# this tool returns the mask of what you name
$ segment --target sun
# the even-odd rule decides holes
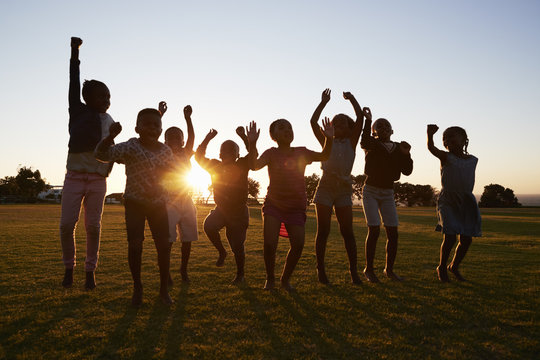
[[[187,175],[186,179],[189,184],[193,190],[193,198],[202,197],[207,197],[210,195],[210,191],[208,189],[211,184],[211,178],[208,172],[202,169],[195,161],[191,161],[192,169]]]

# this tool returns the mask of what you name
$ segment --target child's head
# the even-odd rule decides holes
[[[141,139],[145,141],[156,142],[161,134],[162,130],[161,113],[157,109],[147,108],[142,110],[138,113],[136,125],[135,130],[139,135]]]
[[[269,130],[271,138],[279,144],[289,144],[293,141],[294,137],[294,132],[293,134],[292,126],[288,120],[284,119],[278,119],[271,123]]]
[[[183,147],[184,145],[184,135],[181,129],[177,128],[179,127],[171,127],[166,130],[164,135],[165,139],[165,144],[174,149],[179,149]]]
[[[87,80],[83,82],[82,91],[82,96],[87,106],[100,113],[105,113],[110,106],[110,92],[107,86],[102,82],[95,80]]]
[[[373,123],[372,128],[372,134],[373,132],[375,138],[377,138],[382,141],[389,141],[390,137],[393,133],[392,127],[390,123],[387,119],[381,118],[379,118]]]
[[[350,136],[352,128],[354,127],[354,120],[345,114],[337,114],[332,118],[332,123],[334,130],[334,138],[345,138]]]
[[[443,144],[448,151],[455,153],[463,153],[467,154],[468,141],[468,137],[466,131],[462,128],[457,126],[453,126],[446,129],[443,133]]]
[[[235,142],[231,140],[226,140],[228,141],[223,142],[220,148],[220,159],[221,159],[223,163],[231,163],[237,160],[239,156],[239,147]]]

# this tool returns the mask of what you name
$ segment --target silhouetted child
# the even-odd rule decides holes
[[[247,134],[250,144],[250,160],[255,171],[267,165],[270,182],[262,211],[264,226],[264,255],[266,274],[265,289],[269,290],[275,288],[275,260],[281,224],[284,223],[289,236],[290,247],[280,280],[281,287],[289,291],[294,290],[290,283],[290,278],[301,256],[305,239],[305,227],[307,198],[304,177],[305,166],[315,161],[324,161],[329,158],[332,148],[334,130],[329,119],[325,117],[321,131],[325,137],[325,141],[322,152],[315,152],[303,147],[290,147],[294,137],[291,123],[284,119],[278,119],[270,124],[270,136],[279,145],[266,150],[257,160],[256,155],[256,142],[260,133],[256,129],[256,124],[252,122]]]
[[[403,141],[399,143],[391,141],[390,138],[393,133],[392,127],[388,120],[381,118],[375,121],[371,128],[372,116],[369,108],[364,108],[364,114],[366,118],[361,139],[361,146],[365,152],[365,171],[366,179],[362,193],[362,203],[368,227],[368,233],[365,244],[366,267],[364,273],[368,281],[373,282],[379,281],[375,274],[373,265],[377,241],[380,233],[381,216],[384,223],[387,237],[386,252],[386,265],[383,273],[390,279],[399,281],[403,279],[395,274],[393,270],[398,246],[398,219],[393,188],[395,181],[399,180],[401,174],[408,175],[412,174],[413,164],[410,154],[410,145]],[[374,137],[370,135],[372,129]]]
[[[349,267],[352,283],[357,284],[361,283],[357,270],[357,248],[353,230],[352,195],[352,182],[351,173],[355,157],[355,153],[362,129],[364,116],[361,108],[354,96],[349,92],[344,92],[343,95],[345,99],[350,101],[355,111],[356,121],[344,114],[335,115],[332,120],[334,131],[334,138],[330,158],[322,163],[323,172],[313,200],[316,205],[317,223],[317,233],[315,242],[317,263],[317,273],[319,282],[326,284],[330,283],[325,271],[325,253],[328,236],[330,231],[332,211],[334,207],[340,230],[343,237],[349,261]],[[315,110],[311,119],[311,128],[322,147],[326,140],[317,123],[322,111],[330,99],[330,89],[325,89],[322,94],[321,102]]]
[[[468,154],[467,150],[468,142],[467,134],[463,128],[455,126],[446,129],[443,134],[443,145],[449,152],[440,150],[434,145],[433,136],[438,131],[438,125],[427,125],[428,147],[429,151],[441,161],[441,182],[442,186],[437,203],[437,211],[439,222],[436,230],[443,232],[443,240],[440,251],[440,260],[437,270],[439,280],[443,282],[449,282],[447,270],[453,273],[460,282],[465,280],[460,273],[458,268],[466,254],[472,241],[472,237],[481,236],[481,218],[476,199],[472,193],[475,180],[475,171],[478,160],[475,156]],[[459,234],[459,243],[456,248],[453,260],[450,265],[446,266],[451,251],[457,239]]]
[[[105,84],[96,80],[84,81],[82,88],[83,103],[80,98],[81,93],[79,63],[79,48],[83,42],[80,38],[72,37],[71,42],[70,77],[69,90],[69,131],[70,135],[65,177],[62,194],[60,229],[60,235],[65,272],[62,285],[67,288],[73,285],[73,269],[76,264],[76,249],[74,235],[82,204],[84,208],[86,239],[86,259],[85,264],[86,276],[85,289],[90,290],[96,287],[94,274],[97,266],[99,253],[101,221],[104,200],[106,192],[106,179],[112,168],[112,164],[97,161],[94,156],[94,150],[99,141],[108,135],[110,125],[115,122],[106,112],[110,105],[110,92]]]
[[[191,118],[192,110],[191,106],[187,105],[183,111],[186,122],[188,135],[187,140],[184,147],[184,135],[181,129],[177,127],[171,127],[166,130],[164,135],[165,139],[165,144],[170,147],[176,159],[175,164],[172,171],[167,174],[167,189],[170,195],[170,201],[168,208],[169,235],[171,243],[176,241],[178,228],[178,234],[181,241],[181,263],[180,270],[182,281],[189,282],[189,278],[187,269],[191,251],[191,246],[192,242],[198,240],[197,219],[196,208],[192,201],[190,188],[186,181],[186,179],[191,169],[191,164],[190,160],[193,155],[194,135],[194,131]],[[167,103],[163,101],[159,105],[159,109],[162,115],[167,111]],[[169,276],[169,282],[172,286],[172,277]]]
[[[167,204],[169,200],[168,194],[162,183],[164,176],[174,165],[174,155],[169,147],[158,141],[162,131],[161,114],[157,109],[142,109],[138,114],[135,131],[139,134],[139,138],[132,138],[128,141],[113,145],[113,140],[121,131],[120,123],[114,123],[110,129],[110,135],[100,142],[96,148],[95,155],[99,160],[116,162],[125,164],[126,170],[126,186],[124,194],[125,216],[128,245],[128,261],[134,284],[132,304],[137,307],[142,304],[143,290],[141,279],[141,267],[145,225],[147,220],[157,250],[160,279],[160,298],[164,304],[169,305],[173,303],[168,293],[168,287],[170,256],[170,249]]]
[[[237,268],[237,272],[232,284],[238,284],[244,282],[245,276],[244,270],[245,260],[244,244],[249,223],[249,211],[247,206],[248,190],[248,174],[250,167],[248,156],[239,158],[239,147],[234,141],[230,140],[223,142],[220,148],[220,160],[206,158],[205,155],[208,143],[217,135],[217,130],[211,129],[195,153],[195,158],[202,168],[209,172],[211,176],[214,196],[215,207],[204,220],[204,230],[207,236],[220,254],[215,265],[219,267],[223,266],[227,253],[221,241],[220,230],[225,227],[227,240],[234,255]],[[247,139],[244,131],[238,128],[237,132],[246,144]]]

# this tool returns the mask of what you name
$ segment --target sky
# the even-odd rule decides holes
[[[275,145],[268,133],[269,124],[278,117],[290,120],[296,137],[291,145],[320,150],[308,122],[325,88],[332,89],[332,98],[321,116],[345,113],[354,116],[352,105],[341,96],[343,91],[351,91],[362,106],[370,106],[374,118],[385,117],[393,124],[393,141],[407,141],[412,145],[413,173],[399,181],[440,187],[439,162],[426,148],[426,124],[436,123],[441,129],[435,136],[436,145],[442,149],[442,129],[454,125],[465,128],[470,139],[469,152],[479,158],[474,193],[481,194],[485,185],[496,183],[513,189],[516,194],[540,194],[540,65],[540,1],[419,1],[183,1],[47,1],[3,0],[0,4],[0,102],[2,131],[0,177],[16,175],[18,166],[37,168],[52,186],[63,184],[68,140],[68,93],[70,36],[81,36],[81,78],[105,81],[111,92],[110,115],[123,126],[118,142],[137,136],[134,130],[137,111],[147,107],[156,107],[160,99],[168,102],[169,110],[163,119],[163,130],[174,125],[186,130],[181,108],[192,105],[196,147],[212,127],[219,132],[208,148],[207,156],[217,158],[220,144],[227,139],[239,140],[234,129],[255,120],[262,131],[258,144],[259,152]],[[125,185],[124,166],[116,164],[108,182],[108,193],[122,192]],[[265,168],[249,175],[261,183],[261,195],[265,194],[269,176]],[[353,175],[363,174],[364,154],[358,146]],[[308,167],[305,174],[320,173],[320,163]]]

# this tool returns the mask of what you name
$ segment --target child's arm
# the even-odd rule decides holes
[[[352,130],[351,139],[352,145],[355,149],[361,136],[363,126],[364,114],[361,107],[352,93],[348,92],[343,92],[343,96],[345,99],[350,101],[354,109],[356,116],[356,120]]]
[[[211,129],[201,144],[200,144],[195,153],[195,160],[204,168],[208,168],[209,164],[210,164],[211,160],[205,157],[206,149],[209,142],[217,135],[217,131],[215,129]]]
[[[325,136],[325,140],[322,151],[319,153],[315,153],[311,161],[327,161],[330,156],[331,151],[333,142],[334,129],[330,120],[327,116],[323,120],[323,127],[319,131]]]
[[[438,130],[439,129],[437,125],[433,124],[429,124],[428,126],[427,124],[427,146],[429,151],[443,163],[446,161],[447,153],[437,148],[434,144],[433,136]]]
[[[188,105],[184,107],[183,111],[187,126],[187,131],[188,135],[185,147],[185,152],[186,150],[190,157],[193,153],[194,139],[195,137],[194,130],[191,118],[192,112],[192,106]]]
[[[363,149],[369,149],[373,148],[373,143],[375,140],[371,135],[372,115],[369,107],[364,107],[363,109],[363,113],[365,117],[364,127],[363,128],[360,142]]]
[[[236,132],[237,134],[242,140],[245,146],[247,151],[249,152],[249,141],[246,135],[246,131],[245,131],[244,127],[240,126],[236,128]]]
[[[80,71],[79,66],[80,62],[79,57],[79,48],[83,42],[81,38],[75,37],[71,37],[71,47],[70,70],[70,77],[68,97],[70,110],[74,110],[74,109],[82,104],[80,96],[81,85],[80,84]]]
[[[248,141],[248,158],[249,166],[251,170],[258,170],[267,165],[267,161],[265,157],[258,158],[258,152],[256,147],[256,143],[259,137],[261,129],[257,130],[256,121],[251,121],[249,125],[246,129],[247,134],[246,138]]]
[[[402,141],[399,145],[399,150],[403,156],[402,155],[401,166],[401,173],[402,173],[407,176],[411,174],[413,169],[413,162],[411,157],[410,154],[411,145],[404,141]]]
[[[114,144],[114,138],[122,131],[122,127],[119,122],[115,122],[109,126],[109,135],[99,142],[95,149],[94,154],[97,160],[104,162],[108,162],[112,160],[111,157],[110,150]]]
[[[162,117],[164,117],[163,116],[167,110],[168,109],[167,104],[165,101],[160,101],[158,105],[158,110],[160,113]]]
[[[323,110],[326,105],[330,100],[331,90],[327,88],[322,92],[320,105],[318,105],[313,114],[310,121],[313,133],[321,145],[324,146],[325,138],[321,131],[321,129],[318,124],[318,120]]]

